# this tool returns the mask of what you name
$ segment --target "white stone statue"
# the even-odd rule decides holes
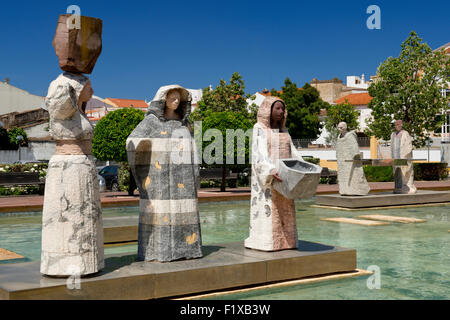
[[[50,117],[50,134],[56,142],[56,152],[50,159],[46,178],[43,215],[41,266],[41,274],[56,276],[86,275],[96,273],[104,267],[104,254],[103,227],[98,179],[95,164],[91,155],[91,139],[95,130],[82,110],[83,105],[89,100],[93,92],[88,78],[84,75],[65,72],[50,84],[46,102]]]
[[[392,133],[391,138],[391,156],[394,160],[393,166],[395,186],[394,193],[403,194],[414,194],[418,191],[414,185],[414,172],[412,158],[412,139],[408,132],[403,129],[403,120],[395,120],[395,132]],[[405,165],[395,165],[395,159],[408,159],[407,164]]]
[[[312,176],[306,176],[300,182],[309,192],[299,192],[302,197],[309,197],[315,194],[322,168],[316,165],[306,163],[294,145],[286,127],[287,112],[285,102],[278,98],[270,96],[265,98],[258,110],[258,120],[253,129],[252,148],[251,193],[251,202],[249,236],[245,241],[245,247],[265,251],[276,251],[297,248],[298,236],[296,222],[295,200],[287,198],[274,187],[276,181],[283,183],[292,177],[282,175],[284,171],[289,174],[289,170],[278,170],[277,165],[278,161],[288,159],[286,163],[301,164],[303,169],[309,169],[313,172]]]
[[[337,127],[340,133],[336,145],[336,154],[338,166],[338,173],[339,193],[342,195],[366,195],[369,193],[370,189],[364,174],[362,163],[361,161],[347,161],[350,160],[357,160],[361,159],[359,147],[355,131],[347,132],[347,124],[344,122],[340,122]]]

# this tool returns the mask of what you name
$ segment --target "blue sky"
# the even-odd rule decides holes
[[[59,14],[65,13],[68,6],[74,4],[80,6],[82,15],[101,18],[103,22],[103,51],[90,78],[96,95],[103,97],[138,99],[151,99],[160,86],[177,83],[188,88],[201,88],[211,85],[216,86],[221,78],[228,80],[234,71],[241,73],[249,93],[272,87],[280,88],[285,78],[289,77],[300,86],[314,78],[327,79],[338,77],[345,81],[345,75],[374,75],[378,65],[388,57],[399,55],[401,42],[407,38],[410,31],[414,30],[434,49],[450,41],[449,28],[448,2],[431,0],[425,1],[251,1],[247,0],[207,1],[86,1],[82,0],[62,1],[16,1],[1,1],[0,8],[0,80],[9,77],[11,84],[36,94],[45,96],[50,82],[61,72],[51,43]],[[368,30],[366,8],[374,3],[381,8],[381,30]]]

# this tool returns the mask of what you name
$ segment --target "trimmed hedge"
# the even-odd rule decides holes
[[[420,180],[431,181],[440,180],[444,179],[448,177],[447,163],[414,163],[414,176],[416,180]]]
[[[437,181],[442,180],[448,177],[447,163],[413,163],[414,171],[414,180],[417,181],[425,180],[426,181]],[[374,166],[367,165],[363,167],[366,178],[368,182],[393,182],[394,180],[392,167]]]
[[[393,172],[392,167],[378,166],[364,165],[366,166],[363,166],[364,173],[368,182],[390,182],[394,181]]]

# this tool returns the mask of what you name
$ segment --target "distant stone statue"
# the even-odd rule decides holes
[[[74,66],[51,82],[45,102],[50,116],[50,134],[56,142],[56,151],[49,161],[45,187],[43,214],[41,266],[40,270],[42,274],[53,276],[81,276],[96,273],[104,267],[104,252],[103,227],[98,178],[95,164],[91,155],[91,145],[94,129],[84,112],[86,104],[93,94],[90,79],[80,73],[90,73],[101,50],[101,40],[102,20],[83,16],[79,30],[68,30],[65,22],[68,15],[61,15],[53,42],[62,69],[67,70],[66,65]],[[91,61],[88,68],[81,67],[84,61]],[[95,46],[97,50],[90,51]],[[83,58],[79,57],[81,51]]]
[[[199,169],[194,140],[190,131],[188,118],[191,111],[191,95],[189,91],[178,85],[171,85],[160,88],[150,105],[144,119],[127,138],[127,150],[129,163],[140,193],[140,213],[138,239],[138,259],[147,261],[156,260],[161,262],[202,257],[202,244],[197,195]]]
[[[370,189],[363,171],[363,166],[361,161],[352,161],[361,159],[359,147],[355,131],[347,132],[347,124],[344,122],[340,122],[337,127],[340,133],[337,140],[336,147],[336,155],[338,166],[338,173],[339,193],[342,195],[366,195],[369,193]]]
[[[418,191],[414,185],[414,172],[412,158],[413,158],[412,153],[413,148],[412,143],[412,139],[408,132],[403,129],[403,120],[395,120],[395,132],[392,133],[391,138],[391,155],[394,160],[393,166],[395,186],[394,193],[403,194],[413,194]],[[407,159],[406,165],[396,165],[395,159]]]
[[[250,223],[249,236],[245,241],[245,247],[265,251],[273,251],[297,248],[298,237],[296,224],[295,201],[284,196],[274,188],[274,182],[288,182],[289,176],[281,176],[279,168],[280,159],[286,159],[287,164],[296,164],[315,172],[313,177],[307,177],[300,181],[308,191],[308,195],[315,193],[319,179],[321,167],[311,164],[305,163],[301,156],[293,144],[286,127],[287,112],[285,104],[281,99],[269,95],[262,103],[258,111],[258,120],[253,129],[252,146],[251,197]],[[283,171],[289,173],[289,169]],[[278,188],[281,190],[290,188]]]

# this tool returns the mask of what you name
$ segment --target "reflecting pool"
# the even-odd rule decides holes
[[[450,205],[377,210],[345,211],[310,207],[314,200],[296,202],[298,237],[304,240],[357,249],[358,268],[365,269],[374,266],[379,268],[381,277],[381,289],[370,289],[367,285],[368,277],[349,278],[311,284],[269,289],[263,289],[249,292],[223,295],[213,299],[443,299],[450,299]],[[203,243],[208,244],[238,241],[243,241],[248,235],[250,201],[232,201],[234,202],[200,203],[200,211]],[[27,261],[40,260],[41,222],[42,217],[39,213],[0,213],[0,247],[13,251],[26,257]],[[320,218],[335,217],[355,217],[366,214],[378,214],[427,219],[426,223],[415,223],[407,224],[397,223],[381,226],[365,226],[321,221]],[[103,217],[138,216],[138,207],[103,208]],[[137,251],[137,244],[105,248],[105,255]]]

